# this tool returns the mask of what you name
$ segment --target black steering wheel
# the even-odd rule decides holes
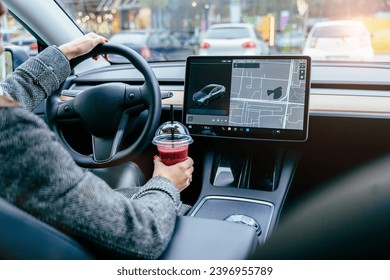
[[[102,84],[92,87],[77,94],[75,98],[65,102],[60,100],[61,89],[48,97],[45,110],[48,126],[58,135],[61,142],[79,166],[93,168],[113,166],[130,160],[140,154],[150,143],[159,124],[161,113],[161,94],[158,82],[153,72],[145,60],[138,53],[131,49],[121,45],[107,43],[95,47],[90,53],[72,60],[70,65],[72,69],[81,62],[96,55],[109,54],[116,54],[127,58],[137,70],[141,72],[145,81],[143,85],[137,86],[116,82]],[[66,140],[59,127],[59,122],[79,118],[92,136],[92,155],[83,155],[74,150]],[[139,136],[126,148],[120,149],[125,136],[125,130],[132,118],[140,115],[146,109],[148,113],[145,124]]]

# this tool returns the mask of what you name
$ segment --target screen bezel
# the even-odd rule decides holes
[[[299,55],[271,55],[267,56],[189,56],[186,61],[184,92],[183,106],[182,123],[188,127],[192,136],[219,138],[237,139],[258,140],[283,141],[292,141],[297,142],[306,141],[308,136],[309,118],[309,101],[311,80],[311,59],[309,56]],[[220,131],[221,126],[215,126],[213,127],[221,132],[217,135],[209,134],[204,135],[197,133],[193,133],[191,127],[195,124],[188,124],[187,122],[189,86],[189,66],[193,61],[208,60],[214,60],[217,59],[223,59],[227,60],[242,59],[278,60],[293,59],[306,60],[307,65],[306,69],[305,94],[304,119],[304,125],[302,130],[288,129],[279,129],[265,128],[257,129],[259,132],[255,134],[247,133],[244,131],[234,131],[233,129],[230,131]],[[242,127],[236,127],[240,129]]]

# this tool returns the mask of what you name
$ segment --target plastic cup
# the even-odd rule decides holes
[[[164,135],[159,135],[154,138],[153,142],[157,147],[161,161],[166,165],[170,166],[180,162],[185,161],[188,157],[188,147],[192,142],[192,138],[188,135],[182,135],[174,134],[172,139],[172,135],[168,134],[162,134]]]

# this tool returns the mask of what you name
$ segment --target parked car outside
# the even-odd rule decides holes
[[[303,52],[303,54],[311,56],[313,60],[348,60],[365,61],[370,60],[374,57],[374,52],[372,47],[371,36],[363,22],[352,20],[340,20],[338,21],[330,21],[318,23],[315,24],[308,35]]]
[[[124,45],[133,49],[148,61],[159,61],[183,59],[185,57],[194,54],[192,48],[184,46],[175,35],[165,31],[136,30],[122,31],[115,34],[109,39],[110,42]],[[111,60],[119,60],[118,63],[124,59],[115,56],[111,56]]]
[[[204,36],[199,48],[199,55],[265,55],[269,53],[269,48],[263,40],[259,32],[258,32],[253,24],[239,23],[230,23],[226,24],[215,24],[210,26]]]

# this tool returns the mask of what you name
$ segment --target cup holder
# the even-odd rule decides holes
[[[228,222],[243,224],[249,226],[253,227],[255,229],[257,236],[260,236],[262,232],[262,229],[259,223],[254,219],[253,218],[246,215],[236,214],[232,214],[223,219]]]

